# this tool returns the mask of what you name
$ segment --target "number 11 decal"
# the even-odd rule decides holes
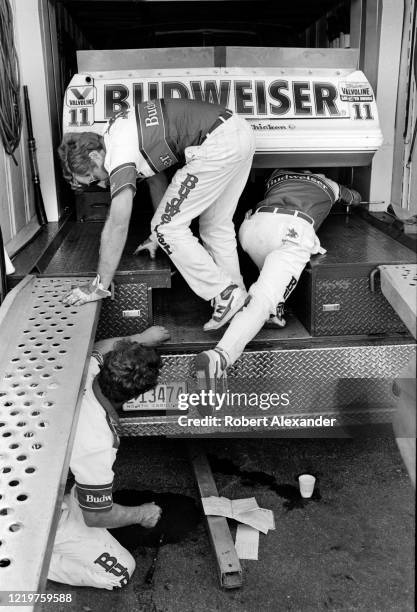
[[[373,120],[374,118],[371,111],[371,107],[369,103],[354,103],[352,105],[354,112],[354,119],[357,120],[365,119],[366,120]]]
[[[89,108],[85,107],[86,108],[78,108],[69,110],[70,118],[69,126],[88,126],[92,124],[89,117]]]

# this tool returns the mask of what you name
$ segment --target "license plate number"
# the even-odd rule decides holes
[[[187,393],[187,388],[186,383],[168,383],[166,384],[158,384],[155,388],[140,395],[136,398],[123,404],[123,411],[157,411],[178,410],[178,399],[181,393]]]

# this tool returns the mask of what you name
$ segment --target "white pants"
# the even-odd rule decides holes
[[[185,148],[186,164],[174,176],[152,220],[151,228],[154,236],[173,262],[194,292],[205,300],[209,300],[221,293],[231,282],[243,286],[237,254],[235,229],[232,218],[250,171],[255,147],[254,133],[248,123],[237,115],[233,115],[209,135],[201,145]],[[190,222],[198,216],[202,245],[190,230]]]
[[[277,305],[284,303],[296,285],[303,270],[313,254],[326,252],[321,247],[312,225],[300,217],[287,215],[263,212],[254,214],[242,223],[239,233],[240,242],[243,248],[250,256],[260,270],[259,278],[249,289],[251,299],[248,305],[234,317],[218,345],[228,353],[233,364],[240,355],[248,342],[255,337],[271,314],[276,314]]]
[[[116,587],[125,586],[135,570],[135,562],[131,554],[104,528],[89,527],[85,524],[81,510],[72,490],[71,495],[65,495],[62,512],[59,522],[48,574],[48,579],[75,586],[87,586],[111,590]]]

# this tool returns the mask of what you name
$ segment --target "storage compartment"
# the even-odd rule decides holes
[[[100,189],[92,190],[76,191],[75,198],[76,220],[82,222],[101,221],[105,221],[111,201],[109,192],[106,190]]]
[[[407,331],[401,320],[381,293],[377,266],[385,263],[396,264],[416,262],[415,253],[373,227],[358,215],[347,216],[339,215],[330,215],[318,232],[322,245],[328,252],[324,255],[314,256],[306,268],[289,303],[295,312],[312,336],[331,336],[406,333]]]
[[[103,301],[96,336],[96,340],[127,335],[135,334],[143,331],[153,323],[152,306],[152,288],[145,282],[138,282],[137,275],[131,275],[130,281],[117,275],[113,284],[111,297]]]

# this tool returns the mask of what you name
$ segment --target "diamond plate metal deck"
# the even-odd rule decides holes
[[[243,415],[256,417],[279,415],[293,417],[323,415],[336,417],[339,425],[344,426],[391,423],[394,407],[391,394],[392,380],[398,376],[415,352],[415,345],[407,343],[381,345],[316,348],[296,350],[280,350],[245,352],[229,371],[226,391],[238,393],[253,394],[259,399],[262,394],[289,393],[290,404],[261,409],[258,404],[254,406],[246,406],[240,400],[229,403],[228,411],[222,409],[216,414],[221,417],[226,413],[235,416]],[[244,437],[253,433],[271,435],[271,428],[260,425],[253,428],[245,426],[181,426],[178,421],[179,415],[122,417],[120,435],[148,436],[153,435],[192,436],[197,435],[239,434]],[[190,391],[195,390],[193,363],[194,355],[164,355],[160,382],[186,382]],[[182,413],[192,418],[201,418],[197,408],[191,406],[188,412]]]
[[[114,299],[109,298],[102,301],[101,311],[97,329],[96,340],[107,338],[129,335],[143,331],[152,324],[152,308],[151,289],[144,283],[137,283],[114,284]],[[126,316],[132,311],[136,315],[132,317]]]
[[[98,305],[94,303],[79,308],[63,306],[61,299],[72,283],[85,282],[86,278],[38,279],[29,275],[7,297],[0,310],[0,437],[1,441],[0,506],[0,581],[3,589],[33,591],[43,590],[68,469],[71,433],[76,422],[78,402],[83,384],[85,364],[96,325]]]
[[[55,251],[51,255],[40,262],[39,272],[46,276],[54,276],[95,275],[97,267],[101,234],[103,223],[94,223],[68,222],[62,234],[62,239]],[[147,226],[137,232],[133,230],[129,232],[125,248],[115,276],[115,281],[122,280],[124,276],[134,276],[135,282],[146,282],[148,286],[164,288],[170,287],[171,277],[171,268],[169,260],[160,249],[152,261],[146,253],[133,257],[133,252],[140,242],[147,237]]]
[[[374,293],[369,290],[369,278],[340,278],[338,279],[321,279],[316,282],[315,302],[314,315],[315,313],[314,335],[319,336],[333,336],[384,333],[388,334],[403,333],[407,331],[403,323],[389,303],[379,291]],[[325,305],[335,303],[339,304],[339,310],[333,311],[326,311]]]

